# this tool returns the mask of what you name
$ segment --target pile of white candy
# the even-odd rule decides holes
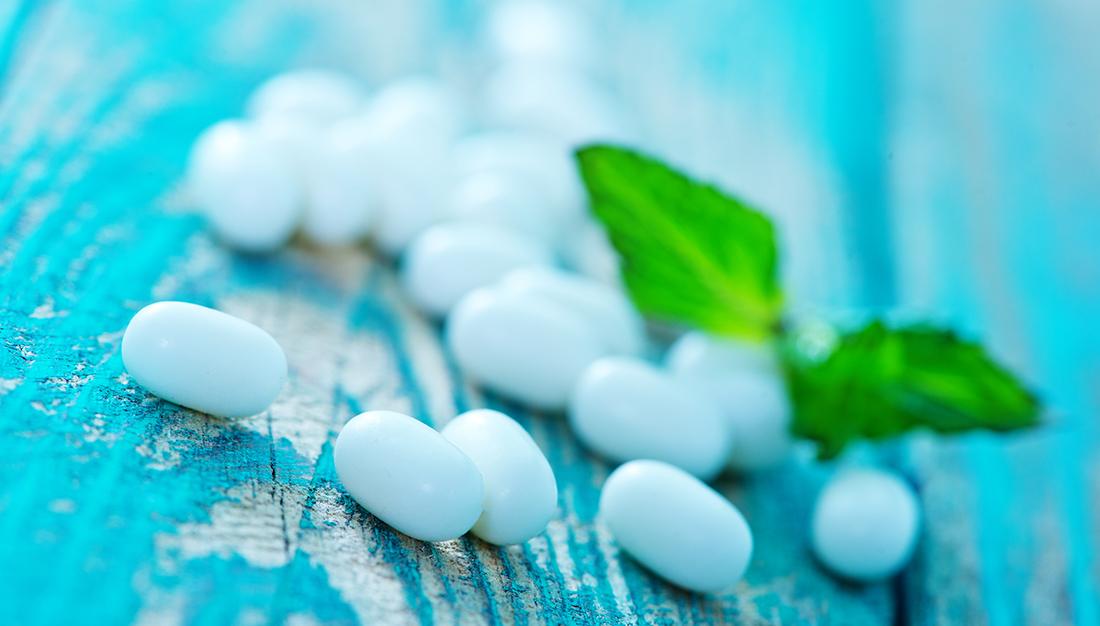
[[[248,119],[220,122],[202,134],[192,150],[189,183],[217,235],[227,244],[252,253],[277,249],[298,230],[318,245],[344,245],[369,237],[387,255],[401,255],[401,280],[409,298],[428,314],[445,320],[445,343],[465,372],[488,389],[536,408],[568,411],[569,423],[586,447],[621,466],[609,477],[600,498],[600,516],[621,547],[664,579],[702,593],[723,589],[742,577],[752,555],[752,534],[740,511],[704,483],[728,467],[744,472],[774,466],[788,456],[790,407],[776,354],[769,348],[689,332],[670,348],[662,369],[642,359],[647,343],[643,321],[617,285],[614,257],[585,213],[583,191],[571,160],[570,147],[589,140],[618,137],[616,106],[582,70],[591,53],[580,21],[556,5],[520,0],[502,5],[492,20],[493,42],[503,62],[486,86],[485,115],[498,128],[460,138],[463,121],[455,98],[440,82],[418,77],[392,83],[370,100],[354,79],[326,71],[293,72],[267,81],[248,100]],[[525,430],[502,413],[480,410],[460,415],[438,432],[408,416],[376,410],[354,417],[341,431],[335,449],[336,471],[349,494],[377,517],[413,538],[441,542],[471,532],[491,544],[521,543],[543,531],[556,509],[557,491],[550,465]],[[274,400],[286,375],[286,360],[272,338],[254,326],[209,309],[181,303],[158,303],[138,312],[122,340],[124,364],[137,381],[166,399],[220,416],[260,413]],[[824,490],[813,515],[812,545],[821,562],[842,576],[872,581],[895,573],[911,556],[919,529],[917,500],[907,484],[879,471],[843,476]]]

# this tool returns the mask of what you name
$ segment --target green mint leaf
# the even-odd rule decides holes
[[[623,280],[632,299],[642,313],[667,320],[686,323],[710,332],[762,341],[774,333],[784,299],[777,281],[777,252],[773,224],[762,214],[709,185],[699,183],[657,161],[626,149],[596,144],[578,150],[577,157],[595,215],[606,226],[611,242],[622,258]]]
[[[953,433],[980,428],[1002,431],[1037,425],[1040,404],[1012,375],[992,360],[979,345],[960,340],[953,332],[921,325],[891,330],[877,320],[856,332],[840,337],[830,353],[817,361],[798,351],[797,336],[785,352],[788,381],[795,412],[792,430],[796,435],[816,441],[820,459],[836,457],[850,440],[860,437],[877,440],[893,437],[915,428],[924,427],[940,433]]]

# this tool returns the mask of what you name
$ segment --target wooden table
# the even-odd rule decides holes
[[[770,207],[781,224],[790,260],[785,269],[798,309],[838,311],[896,303],[920,306],[990,340],[995,352],[1036,382],[1053,408],[1049,426],[1012,437],[911,438],[904,444],[856,450],[841,463],[883,462],[904,472],[918,485],[927,522],[913,565],[889,583],[858,587],[834,581],[811,560],[806,543],[808,510],[831,466],[816,465],[804,451],[783,468],[716,484],[748,516],[758,543],[749,573],[729,594],[694,596],[665,585],[623,555],[595,516],[599,487],[611,468],[579,447],[560,415],[532,412],[481,393],[462,376],[439,343],[439,328],[413,310],[397,289],[392,267],[362,248],[323,252],[300,242],[273,256],[235,255],[212,240],[179,184],[188,145],[204,126],[237,112],[257,81],[290,65],[328,64],[381,78],[432,66],[468,85],[483,67],[472,40],[481,5],[471,2],[186,2],[8,0],[0,5],[0,559],[0,624],[367,624],[442,623],[1031,624],[1100,623],[1096,578],[1096,413],[1100,367],[1100,230],[1094,193],[1060,205],[1055,183],[1035,179],[1028,168],[1053,166],[1060,147],[1039,148],[1021,165],[963,151],[940,178],[984,183],[935,191],[890,172],[886,158],[868,170],[858,155],[883,149],[886,102],[865,103],[840,116],[829,106],[867,94],[808,88],[803,121],[769,122],[770,100],[753,92],[738,59],[746,16],[788,35],[760,48],[838,51],[792,67],[782,86],[822,72],[843,84],[875,89],[874,58],[855,24],[877,17],[869,3],[843,9],[855,22],[826,21],[815,7],[802,22],[760,3],[677,6],[618,2],[584,4],[614,28],[607,70],[636,107],[648,145]],[[528,428],[551,461],[559,483],[560,508],[546,532],[526,544],[497,549],[472,538],[428,545],[399,535],[357,507],[335,480],[331,445],[342,423],[364,409],[399,409],[437,426],[459,412],[480,405],[504,410]],[[287,352],[291,377],[272,410],[248,420],[223,420],[175,407],[148,394],[126,375],[118,352],[122,330],[141,306],[167,298],[214,306],[270,330]],[[977,142],[1031,138],[1034,128],[991,105]],[[913,170],[929,172],[919,149],[897,147]],[[839,133],[846,115],[861,118],[864,135]],[[792,128],[820,130],[803,144],[783,134]],[[1035,97],[1023,86],[1009,102]],[[912,192],[890,201],[886,188]],[[1096,171],[1067,173],[1086,182]]]

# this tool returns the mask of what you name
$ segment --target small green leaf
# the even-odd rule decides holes
[[[829,355],[821,360],[806,359],[797,352],[797,338],[786,351],[787,376],[795,410],[793,434],[819,442],[819,458],[826,459],[836,457],[850,440],[860,437],[877,440],[893,437],[920,426],[941,433],[953,433],[980,428],[1002,431],[1037,425],[1040,405],[1020,382],[987,355],[980,345],[962,341],[952,332],[922,325],[892,330],[877,320],[858,331],[841,337]]]
[[[593,211],[607,228],[610,240],[622,259],[623,280],[635,304],[643,313],[668,320],[686,323],[711,332],[755,340],[768,339],[774,332],[782,306],[782,294],[777,281],[777,254],[774,229],[768,218],[711,186],[698,183],[655,160],[622,148],[595,144],[577,151],[581,173],[589,192]]]

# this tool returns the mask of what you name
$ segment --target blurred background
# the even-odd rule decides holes
[[[840,320],[874,313],[935,319],[981,341],[1035,387],[1049,407],[1046,427],[1003,439],[979,433],[936,444],[919,436],[896,454],[920,482],[931,529],[917,569],[916,619],[951,614],[968,623],[1100,623],[1100,596],[1097,592],[1100,477],[1097,419],[1100,384],[1100,4],[1087,0],[917,0],[828,2],[812,0],[562,0],[596,32],[588,70],[618,99],[630,142],[748,200],[778,221],[784,273],[795,311]],[[50,204],[20,205],[33,190],[97,174],[93,184],[124,197],[143,188],[171,212],[190,141],[210,123],[239,114],[251,89],[272,74],[294,68],[323,67],[346,71],[375,86],[414,72],[440,76],[475,109],[482,85],[496,63],[483,31],[492,2],[468,0],[271,0],[156,2],[117,0],[0,0],[0,224],[10,236]],[[146,136],[124,170],[101,166],[96,154],[126,147],[138,131]],[[975,584],[934,587],[961,578]]]

